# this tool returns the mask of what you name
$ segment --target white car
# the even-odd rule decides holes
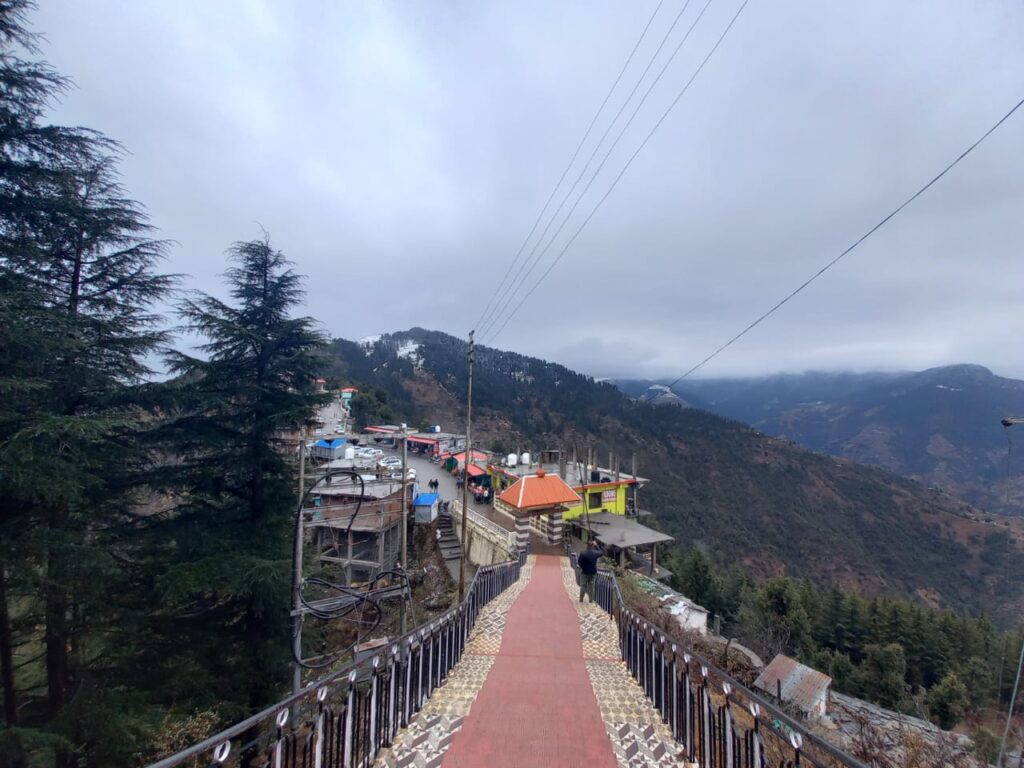
[[[378,465],[383,468],[398,468],[402,466],[402,461],[400,458],[393,456],[389,456],[379,460]]]

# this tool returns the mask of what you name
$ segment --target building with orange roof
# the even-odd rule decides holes
[[[495,508],[515,518],[517,545],[524,549],[528,543],[531,518],[543,521],[541,529],[546,534],[550,543],[557,544],[562,542],[562,515],[569,506],[579,503],[580,499],[576,491],[557,475],[547,473],[541,466],[535,474],[522,476],[495,499]]]
[[[576,493],[576,500],[564,511],[564,519],[568,520],[580,517],[585,513],[594,514],[605,512],[620,515],[643,516],[639,507],[638,492],[649,480],[636,474],[635,464],[632,472],[623,471],[616,460],[609,461],[610,469],[601,467],[592,462],[571,460],[559,450],[540,451],[538,462],[527,452],[520,457],[511,453],[504,461],[488,463],[487,470],[491,478],[490,484],[497,495],[515,483],[522,477],[534,474],[542,467],[547,475],[559,475]]]

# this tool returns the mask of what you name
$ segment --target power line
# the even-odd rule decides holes
[[[994,132],[1024,104],[1023,98],[1017,103],[978,139],[959,155],[940,172],[837,256],[827,263],[809,278],[742,330],[668,385],[670,388],[702,367],[716,357],[774,313],[862,243],[942,178]]]
[[[493,342],[497,338],[523,305],[553,270],[615,188],[628,169],[687,91],[724,40],[750,1],[744,0],[714,44],[686,83],[624,165],[607,190],[556,256],[552,262],[541,276],[506,317],[496,332],[490,337],[489,342]],[[591,180],[592,183],[615,147],[614,143]],[[577,202],[577,205],[591,185],[589,183]],[[628,126],[628,122],[617,139],[616,144]],[[712,0],[708,1],[701,13],[705,11]]]
[[[632,88],[601,136],[575,181],[565,194],[524,261],[523,261],[505,292],[504,296],[498,302],[487,323],[479,328],[482,334],[494,326],[496,322],[507,309],[510,302],[519,289],[536,267],[536,265],[550,247],[550,241],[544,248],[531,265],[524,276],[523,270],[537,252],[537,250],[544,241],[551,227],[585,176],[593,161],[603,145],[606,138],[621,116],[645,78],[670,37],[676,26],[688,8],[691,0],[685,0],[683,6],[670,25],[657,48],[651,56],[646,66],[634,84]],[[669,64],[681,48],[681,42],[669,59]],[[564,226],[565,219],[552,238],[552,242]],[[656,84],[664,72],[664,67],[653,83]],[[650,87],[640,103],[641,105],[650,91]],[[578,203],[578,198],[576,203],[573,207],[573,211]],[[683,41],[689,36],[689,31]],[[499,290],[503,287],[504,280]]]
[[[665,0],[659,0],[640,36],[637,40],[630,53],[579,142],[571,158],[552,190],[549,196],[503,277],[496,287],[474,327],[479,327],[484,321],[507,279],[538,227],[556,193],[572,167],[601,114],[619,83],[640,46]]]

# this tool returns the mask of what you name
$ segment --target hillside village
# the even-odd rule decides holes
[[[1024,28],[1021,3],[662,3],[147,3],[3,0],[0,4],[0,768],[1024,768],[1024,469],[1015,450],[1024,422],[1019,234],[1024,185],[1019,139]]]
[[[668,585],[674,574],[658,564],[657,547],[674,539],[656,529],[656,512],[641,505],[642,491],[653,480],[637,475],[636,456],[630,456],[628,473],[613,453],[601,467],[593,450],[582,456],[561,448],[498,455],[477,449],[467,453],[466,436],[434,426],[416,431],[406,425],[373,424],[356,433],[351,404],[356,387],[343,387],[308,426],[317,439],[302,442],[313,465],[325,470],[355,470],[364,482],[362,488],[325,481],[313,486],[305,536],[321,553],[322,564],[341,570],[348,586],[371,583],[399,563],[398,530],[402,524],[436,530],[439,553],[456,581],[465,556],[469,569],[504,562],[518,552],[581,552],[592,538],[600,543],[607,565],[620,570],[645,594],[641,602],[660,626],[724,664],[751,687],[779,705],[825,739],[848,751],[869,738],[897,757],[916,741],[967,766],[974,746],[967,736],[943,730],[929,722],[834,691],[831,677],[779,653],[767,663],[753,650],[719,633],[721,618]],[[355,503],[361,503],[363,516],[380,501],[387,505],[372,525],[348,525],[348,547],[323,547],[325,529],[344,526]],[[463,528],[463,485],[469,511]],[[368,648],[387,641],[385,636],[367,643]],[[406,344],[404,355],[414,354],[416,346]]]

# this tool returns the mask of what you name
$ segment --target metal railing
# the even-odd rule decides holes
[[[745,687],[699,654],[684,649],[625,604],[614,573],[600,570],[595,583],[595,601],[617,622],[622,658],[631,674],[658,711],[687,758],[705,768],[757,768],[803,766],[810,768],[869,768],[865,764],[815,735],[768,700]],[[575,553],[569,553],[578,583],[580,576]]]
[[[491,536],[496,543],[513,552],[516,550],[516,535],[514,531],[510,531],[498,524],[488,519],[471,508],[469,514],[469,523],[479,528]],[[454,500],[451,506],[453,519],[457,522],[461,522],[462,506],[460,501]]]
[[[371,765],[380,751],[390,745],[400,729],[406,726],[463,655],[467,640],[481,609],[517,580],[526,556],[524,551],[517,560],[479,568],[470,585],[465,600],[442,616],[390,643],[369,659],[349,665],[314,682],[263,711],[183,751],[152,764],[149,768],[237,766],[241,768],[353,768]]]

